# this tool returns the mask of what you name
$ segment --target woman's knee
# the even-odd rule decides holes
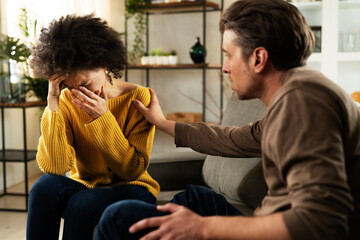
[[[57,187],[62,180],[63,176],[54,175],[50,174],[45,174],[41,176],[40,176],[36,182],[35,182],[30,191],[30,196],[47,196],[51,195],[52,192],[58,192]]]

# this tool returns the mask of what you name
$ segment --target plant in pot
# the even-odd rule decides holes
[[[170,64],[175,65],[177,64],[178,58],[176,50],[171,50],[169,58],[169,62]]]
[[[156,57],[157,51],[154,49],[153,48],[150,52],[149,60],[149,64],[152,65],[156,64]]]
[[[38,78],[31,75],[32,70],[29,64],[29,59],[26,62],[26,67],[24,77],[26,81],[26,93],[29,93],[29,96],[35,96],[39,99],[43,101],[47,101],[48,87],[48,81],[42,78]],[[26,40],[28,46],[34,46],[35,42],[38,23],[36,18],[31,18],[25,8],[23,8],[19,10],[21,11],[19,19],[18,26],[22,33],[22,34]]]
[[[146,51],[141,58],[141,64],[144,65],[148,65],[149,63],[149,55]]]
[[[162,63],[166,65],[168,65],[170,61],[169,59],[170,55],[170,52],[165,52],[162,58]]]
[[[157,65],[161,65],[162,64],[162,60],[163,52],[161,48],[157,48],[159,49],[156,49],[156,63]]]
[[[12,37],[5,35],[0,35],[0,69],[1,101],[25,101],[25,87],[23,69],[26,68],[27,63],[26,63],[30,55],[30,50],[20,39]]]

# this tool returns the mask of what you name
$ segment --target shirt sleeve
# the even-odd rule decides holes
[[[261,157],[261,131],[262,121],[260,120],[253,123],[240,127],[229,127],[202,123],[188,124],[177,122],[175,126],[175,143],[177,147],[189,147],[196,151],[206,154],[227,157]]]
[[[74,161],[76,157],[75,151],[72,145],[73,141],[73,136],[72,131],[67,120],[64,116],[64,112],[60,110],[53,112],[49,108],[45,108],[44,112],[42,116],[41,125],[41,136],[39,142],[37,154],[36,158],[40,169],[45,173],[61,175],[65,173],[71,169],[74,164]]]
[[[287,94],[275,104],[266,117],[266,128],[264,134],[263,143],[266,143],[264,153],[268,154],[267,158],[273,160],[280,176],[278,176],[286,187],[289,195],[291,208],[283,213],[284,220],[292,239],[340,239],[344,239],[348,231],[347,223],[349,215],[352,209],[352,199],[347,181],[345,166],[345,157],[342,134],[346,125],[343,121],[342,107],[340,101],[333,96],[314,92],[299,90],[293,90],[291,94]]]
[[[87,130],[89,130],[98,147],[102,154],[109,169],[122,179],[126,181],[132,181],[137,179],[145,172],[148,167],[155,129],[153,125],[146,121],[143,115],[131,104],[128,115],[128,122],[126,125],[126,129],[121,129],[114,115],[108,110],[105,114],[86,125]],[[141,95],[139,99],[146,107],[150,104],[150,94],[147,90],[145,95]]]

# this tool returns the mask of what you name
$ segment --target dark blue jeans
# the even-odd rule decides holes
[[[104,212],[99,222],[95,240],[111,240],[138,239],[145,234],[152,230],[150,229],[134,234],[130,234],[128,230],[131,225],[143,219],[151,217],[167,215],[165,213],[161,212],[156,209],[156,205],[134,200],[124,200],[110,205]],[[213,216],[217,215],[226,216],[244,215],[241,212],[228,203],[224,197],[207,188],[200,186],[189,185],[185,191],[176,195],[170,202],[185,206],[198,214],[202,216]]]
[[[38,179],[30,191],[29,202],[29,207],[27,223],[27,240],[57,240],[59,235],[60,219],[64,217],[64,226],[63,239],[93,239],[93,231],[106,207],[115,202],[126,199],[135,199],[154,204],[157,199],[145,188],[140,186],[128,185],[113,187],[89,189],[82,184],[69,178],[64,176],[45,174]]]

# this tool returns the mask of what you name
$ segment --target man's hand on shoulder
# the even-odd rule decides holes
[[[150,88],[149,89],[151,96],[151,102],[148,108],[146,108],[143,104],[143,103],[138,100],[134,100],[133,103],[140,112],[145,116],[146,120],[152,124],[154,124],[157,128],[174,137],[175,135],[175,122],[166,119],[163,113],[157,97],[155,91]]]

